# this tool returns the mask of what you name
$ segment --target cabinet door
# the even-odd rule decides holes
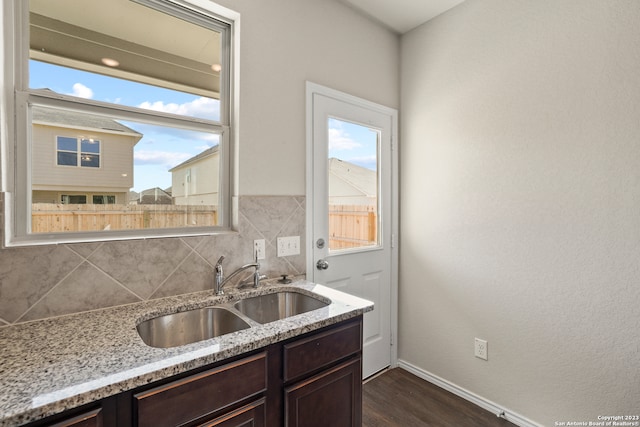
[[[200,425],[197,427],[266,427],[266,408],[265,399],[261,399],[255,402],[230,413]]]
[[[54,424],[48,425],[51,427],[103,427],[102,409],[96,409],[91,411],[90,411]]]
[[[361,358],[358,357],[289,387],[285,388],[285,427],[361,427],[362,420]]]

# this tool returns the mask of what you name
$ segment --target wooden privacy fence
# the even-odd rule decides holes
[[[332,250],[354,248],[367,246],[371,246],[377,244],[377,221],[376,206],[368,205],[329,205],[329,246]]]
[[[150,229],[217,225],[217,206],[160,205],[72,204],[51,204],[37,203],[32,205],[32,233],[116,230]]]
[[[206,226],[217,225],[217,206],[155,205],[122,205],[108,204],[104,205],[82,204],[50,204],[38,203],[32,205],[32,233],[143,229]],[[329,223],[330,245],[331,249],[344,249],[371,246],[377,244],[377,223],[376,206],[362,205],[329,205]]]

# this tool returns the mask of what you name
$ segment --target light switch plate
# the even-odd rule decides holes
[[[254,240],[254,256],[256,256],[258,260],[260,260],[265,259],[266,256],[265,251],[265,241],[264,239],[260,239],[258,240]]]
[[[296,255],[300,254],[300,236],[290,236],[286,237],[277,237],[277,256],[280,257]]]

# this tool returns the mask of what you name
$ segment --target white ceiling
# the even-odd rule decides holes
[[[399,33],[402,34],[424,23],[438,15],[463,2],[465,0],[341,0],[344,2],[372,17]]]

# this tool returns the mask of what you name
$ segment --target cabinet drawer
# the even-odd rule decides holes
[[[267,390],[267,356],[265,352],[259,354],[154,388],[134,395],[135,411],[137,415],[137,426],[146,427],[174,426],[197,420],[202,417],[211,414],[240,402],[250,397],[259,395]]]
[[[256,427],[266,427],[266,404],[264,398],[254,402],[225,415],[200,425],[197,427],[245,427],[249,426]]]
[[[284,378],[285,382],[298,378],[304,375],[327,366],[343,358],[361,351],[362,347],[362,322],[358,321],[304,338],[284,346]]]

